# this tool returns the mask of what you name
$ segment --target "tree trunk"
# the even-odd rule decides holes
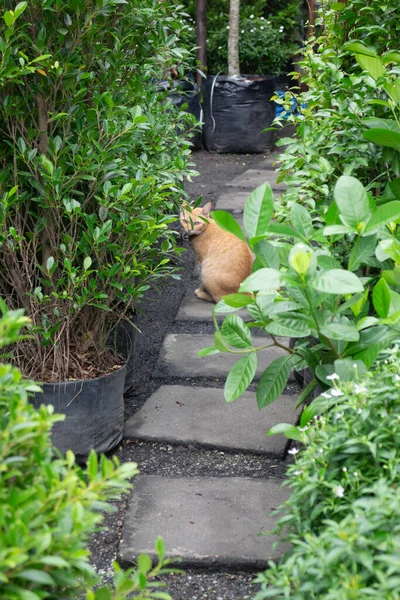
[[[198,68],[206,71],[207,67],[206,46],[207,27],[206,26],[206,14],[207,0],[196,0],[196,42],[198,47],[197,54]],[[202,78],[201,74],[197,71],[197,84],[200,90],[201,87]]]
[[[230,0],[230,19],[228,45],[228,72],[229,76],[240,75],[239,52],[239,27],[240,5],[240,0]]]

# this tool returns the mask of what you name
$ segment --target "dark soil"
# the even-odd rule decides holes
[[[125,402],[126,418],[134,414],[162,383],[177,383],[170,378],[156,380],[151,377],[165,335],[171,331],[181,331],[182,326],[186,332],[212,332],[208,325],[199,323],[178,326],[174,320],[187,287],[191,284],[195,259],[189,249],[181,260],[181,277],[179,281],[171,279],[156,291],[149,292],[141,304],[136,323],[142,333],[137,336],[133,380],[133,392]],[[259,455],[218,451],[188,446],[171,446],[159,443],[135,442],[126,440],[114,452],[121,462],[130,461],[137,462],[141,473],[168,476],[212,476],[282,477],[286,467],[285,462]],[[186,569],[185,575],[172,575],[165,578],[167,590],[175,600],[239,600],[253,597],[258,587],[250,583],[257,573],[239,572],[215,572]],[[203,196],[203,202],[215,201],[222,192],[226,183],[248,169],[254,168],[264,159],[265,155],[215,155],[201,150],[193,154],[195,167],[201,175],[185,186],[192,201]],[[95,535],[91,546],[93,563],[102,578],[109,579],[112,569],[112,561],[116,559],[128,500],[124,498],[116,504],[118,511],[106,516],[105,523],[107,529]],[[185,385],[211,385],[208,378],[184,381]],[[299,393],[299,387],[293,383],[287,388],[286,393]],[[213,386],[223,385],[223,381],[213,382]]]

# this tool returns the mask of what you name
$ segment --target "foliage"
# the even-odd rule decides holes
[[[288,223],[270,223],[274,208],[273,192],[268,184],[263,184],[250,195],[244,211],[244,223],[248,236],[248,242],[256,257],[252,274],[242,283],[237,294],[224,297],[215,307],[214,312],[229,313],[220,328],[215,318],[216,333],[213,346],[201,353],[230,352],[245,355],[232,367],[225,384],[225,399],[230,402],[239,397],[253,380],[257,366],[257,352],[263,348],[252,335],[252,328],[269,333],[271,340],[266,347],[277,346],[287,351],[287,356],[278,357],[264,370],[257,387],[257,402],[260,409],[275,400],[285,388],[291,369],[310,368],[315,378],[298,400],[301,404],[319,383],[326,390],[331,384],[329,376],[335,370],[345,380],[354,378],[354,363],[360,376],[372,366],[382,350],[399,334],[400,294],[398,290],[397,239],[391,222],[400,220],[400,202],[393,201],[376,210],[368,193],[357,179],[342,175],[335,188],[335,204],[341,224],[327,227],[323,230],[313,225],[309,212],[300,205],[293,205]],[[220,226],[237,234],[239,226],[231,215],[221,210],[212,215]],[[335,254],[337,234],[346,234],[347,259],[345,264],[341,264]],[[244,306],[251,317],[248,323],[233,313]],[[292,428],[287,428],[286,435],[297,439],[298,433]],[[288,344],[288,337],[297,339],[293,348]]]
[[[263,18],[241,18],[240,25],[240,33],[239,56],[241,74],[280,74],[290,55],[294,53],[294,44],[285,43],[283,30],[276,28],[272,21],[267,21]],[[208,53],[208,64],[210,73],[226,72],[229,28],[225,27],[209,33],[207,49]]]
[[[295,86],[284,98],[275,98],[291,115],[284,121],[278,119],[277,123],[285,124],[290,121],[296,125],[298,137],[281,140],[278,145],[289,144],[281,156],[280,178],[293,185],[283,196],[278,214],[286,215],[291,206],[298,201],[312,209],[321,207],[315,218],[322,218],[331,202],[333,185],[340,174],[353,175],[371,190],[381,193],[387,181],[400,176],[400,153],[388,152],[368,142],[364,136],[365,125],[363,121],[368,118],[387,118],[390,109],[385,104],[387,95],[380,85],[380,80],[365,68],[365,64],[354,60],[354,43],[364,48],[372,46],[378,55],[388,53],[397,47],[397,25],[400,15],[398,2],[384,2],[351,0],[345,4],[330,0],[322,6],[317,23],[318,34],[307,41],[301,65],[301,83],[308,88],[300,94]],[[294,97],[297,101],[298,113],[292,112],[290,103]]]
[[[399,459],[400,413],[400,353],[397,345],[386,353],[374,372],[366,374],[363,380],[343,383],[337,378],[331,393],[315,400],[310,406],[320,413],[331,407],[327,412],[302,427],[301,431],[304,447],[288,470],[288,483],[292,492],[278,524],[278,531],[292,543],[292,549],[278,566],[271,563],[269,569],[257,579],[262,585],[262,591],[257,595],[256,600],[267,598],[325,598],[329,599],[368,598],[391,600],[398,598],[398,554],[400,550]]]
[[[279,74],[287,65],[288,60],[297,50],[294,40],[298,35],[300,16],[300,8],[297,0],[287,0],[280,2],[265,2],[261,0],[242,2],[240,8],[241,16],[239,46],[241,73],[246,74]],[[207,5],[207,42],[208,74],[227,73],[228,34],[229,24],[229,0],[218,0]],[[186,0],[185,5],[190,16],[191,31],[188,32],[190,43],[195,44],[195,2],[191,0]]]
[[[170,224],[176,218],[171,216],[182,193],[182,180],[191,173],[187,165],[189,144],[181,133],[190,118],[175,108],[166,93],[156,85],[174,69],[179,76],[183,73],[189,53],[179,44],[183,15],[174,3],[131,0],[123,4],[118,0],[104,0],[93,4],[79,0],[57,3],[32,0],[29,4],[22,2],[12,11],[5,12],[0,41],[0,95],[1,163],[0,190],[0,294],[11,308],[23,307],[32,321],[32,339],[17,346],[14,356],[26,375],[50,380],[79,377],[84,362],[101,361],[108,332],[115,322],[129,314],[147,288],[177,269],[173,259],[179,253]]]
[[[83,470],[76,465],[73,453],[68,451],[65,458],[54,454],[50,439],[52,424],[65,417],[53,414],[52,407],[42,405],[38,411],[28,402],[28,395],[40,388],[31,381],[23,379],[19,370],[9,364],[0,364],[0,460],[1,464],[0,491],[0,595],[3,600],[33,600],[83,597],[81,593],[98,581],[89,559],[89,552],[86,548],[89,536],[103,520],[99,510],[111,511],[113,507],[107,501],[119,497],[131,487],[129,480],[138,472],[136,463],[120,464],[117,458],[111,460],[103,456],[99,459],[94,451],[89,455],[87,469]],[[137,567],[125,573],[116,566],[116,590],[111,596],[107,589],[88,592],[87,600],[124,600],[128,591],[141,590],[140,598],[153,598],[147,579],[157,574],[166,565],[164,544],[160,539],[156,545],[160,563],[152,570],[150,559],[145,556],[139,557]],[[20,311],[7,312],[2,302],[3,316],[0,320],[0,349],[21,339],[20,331],[29,321]]]

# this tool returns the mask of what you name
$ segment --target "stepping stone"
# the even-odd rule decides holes
[[[210,477],[170,478],[153,475],[135,477],[134,489],[131,494],[119,551],[119,561],[128,567],[142,552],[155,557],[154,545],[158,536],[162,536],[165,542],[168,558],[182,557],[182,566],[249,568],[256,570],[265,568],[269,559],[279,559],[288,548],[287,543],[275,549],[273,545],[277,540],[276,536],[258,534],[275,528],[276,518],[270,512],[288,498],[290,490],[281,487],[281,481],[271,479],[267,480],[233,477]]]
[[[197,334],[168,334],[164,339],[158,360],[152,375],[157,378],[172,377],[192,377],[225,378],[230,370],[242,355],[227,353],[219,353],[203,357],[197,356],[198,351],[214,344],[213,335]],[[284,350],[278,347],[264,348],[258,354],[258,366],[256,374],[256,378],[260,376],[267,366],[278,357],[288,355]],[[254,338],[256,348],[273,342],[270,337],[258,337]],[[285,338],[281,338],[282,343],[289,343]]]
[[[200,299],[195,296],[194,291],[189,290],[186,294],[182,301],[177,315],[175,319],[177,321],[184,321],[212,323],[212,308],[214,304]],[[251,320],[250,316],[244,308],[236,313],[245,320]],[[225,314],[216,314],[218,322],[222,322],[227,315]]]
[[[199,444],[205,447],[278,455],[282,456],[287,445],[287,439],[282,435],[266,436],[267,431],[274,425],[282,422],[296,424],[298,413],[295,409],[296,396],[282,396],[259,412],[255,392],[246,392],[236,401],[230,404],[225,401],[222,389],[184,386],[178,385],[165,385],[160,387],[126,423],[124,437],[152,441],[160,441],[173,444]]]
[[[282,191],[286,190],[288,186],[284,183],[277,183],[276,181],[278,174],[272,170],[250,169],[225,185],[232,187],[242,187],[247,188],[251,191],[266,182],[270,183],[272,189]]]
[[[243,213],[244,207],[249,197],[250,193],[249,191],[244,191],[228,190],[220,195],[216,203],[216,210],[225,210],[232,213],[236,219]]]

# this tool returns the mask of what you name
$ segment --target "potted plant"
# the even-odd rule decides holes
[[[123,427],[123,396],[125,367],[116,347],[110,350],[110,341],[116,338],[119,322],[130,320],[136,303],[150,285],[175,271],[174,256],[179,253],[170,224],[175,218],[171,216],[187,167],[188,144],[175,128],[186,117],[174,109],[165,92],[156,90],[156,81],[173,68],[183,72],[187,53],[180,47],[178,66],[174,48],[182,21],[174,6],[156,5],[150,0],[144,2],[108,0],[93,4],[80,0],[69,0],[59,5],[33,0],[6,12],[1,33],[0,114],[1,139],[0,214],[0,293],[10,309],[22,307],[32,322],[29,339],[20,341],[12,351],[12,359],[25,375],[46,383],[44,398],[67,416],[62,433],[55,427],[52,438],[62,451],[71,448],[78,454],[85,454],[93,447],[100,451],[108,450],[121,439]]]
[[[281,22],[282,17],[286,23],[288,17],[278,16],[267,18],[257,8],[249,15],[249,10],[240,18],[238,0],[231,0],[229,25],[209,31],[208,50],[208,73],[215,74],[208,78],[204,88],[204,135],[206,148],[213,152],[261,153],[270,150],[273,145],[273,132],[264,130],[270,127],[275,116],[275,106],[270,100],[275,90],[276,81],[275,76],[281,73],[289,58],[294,52],[294,45]],[[225,72],[228,65],[228,75],[219,75]]]

